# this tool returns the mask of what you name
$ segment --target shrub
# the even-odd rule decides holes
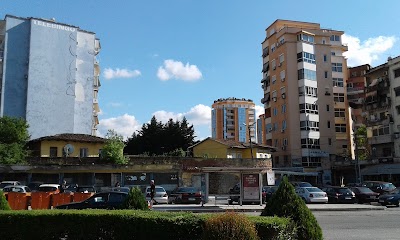
[[[228,212],[223,214],[219,214],[209,218],[205,221],[204,232],[204,239],[211,240],[215,239],[216,240],[230,239],[245,240],[259,239],[257,233],[254,223],[247,218],[246,216],[232,212]]]
[[[133,209],[144,210],[148,210],[148,205],[146,200],[140,189],[137,187],[133,187],[135,188],[131,188],[125,201],[123,204],[123,208],[126,209]]]
[[[261,216],[268,216],[289,217],[296,223],[297,227],[298,235],[298,239],[303,240],[307,240],[312,239],[314,240],[323,239],[322,231],[316,219],[312,213],[301,198],[295,193],[295,189],[288,181],[287,177],[284,177],[278,189],[269,202],[267,202]]]
[[[11,210],[11,209],[7,200],[6,199],[2,190],[0,190],[0,210]]]

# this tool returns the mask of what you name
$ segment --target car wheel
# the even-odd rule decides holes
[[[232,205],[233,204],[233,200],[229,199],[228,202],[229,205]]]
[[[400,205],[400,201],[399,199],[395,205],[397,207],[399,207]]]

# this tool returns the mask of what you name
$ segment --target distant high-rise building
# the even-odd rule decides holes
[[[253,101],[249,99],[229,98],[215,100],[212,106],[212,138],[217,139],[233,140],[239,142],[249,142],[249,134],[252,142],[256,141],[255,140],[255,105]]]
[[[1,81],[0,116],[22,117],[29,123],[29,130],[32,139],[64,133],[74,133],[95,135],[99,109],[97,95],[100,84],[99,79],[100,69],[96,56],[100,50],[100,43],[93,32],[83,30],[78,27],[57,22],[53,19],[25,18],[7,15],[4,20],[0,21],[0,73]]]
[[[346,158],[349,153],[349,127],[348,122],[349,114],[345,84],[347,76],[347,66],[343,53],[348,49],[342,42],[343,31],[324,29],[317,23],[312,23],[283,20],[277,20],[266,29],[266,37],[262,44],[263,69],[262,69],[263,77],[261,81],[264,92],[264,96],[261,101],[264,105],[265,111],[265,131],[264,136],[266,144],[277,148],[273,161],[273,167],[300,167],[306,172],[318,172],[324,183],[331,182],[331,171],[330,162],[338,158]]]

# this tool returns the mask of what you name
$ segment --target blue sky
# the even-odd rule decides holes
[[[291,1],[287,0],[273,1],[258,0],[246,1],[233,0],[229,1],[195,0],[110,1],[80,0],[57,1],[35,0],[26,1],[12,0],[1,0],[0,11],[1,19],[7,14],[23,17],[55,18],[57,22],[75,25],[85,30],[94,31],[101,42],[102,49],[98,57],[102,71],[99,101],[101,110],[99,130],[101,136],[109,129],[113,129],[124,136],[129,137],[154,115],[159,120],[165,122],[170,118],[180,120],[184,115],[194,127],[199,140],[211,136],[211,105],[215,99],[233,97],[251,99],[255,102],[258,115],[262,110],[260,99],[264,96],[260,81],[262,77],[261,43],[265,37],[265,30],[275,19],[284,19],[320,23],[322,28],[328,28],[345,31],[343,42],[349,44],[348,65],[353,66],[368,63],[374,66],[384,63],[388,57],[400,56],[400,19],[398,15],[400,1],[336,1],[332,2],[320,1]]]

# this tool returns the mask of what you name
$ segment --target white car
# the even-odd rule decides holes
[[[12,185],[16,186],[17,185],[21,185],[21,183],[17,181],[2,181],[0,184],[0,190],[1,190],[6,186]]]
[[[327,193],[316,187],[299,187],[294,190],[296,190],[296,194],[300,196],[306,203],[328,203],[328,198]]]
[[[29,187],[21,185],[8,185],[3,188],[3,192],[13,192],[24,193],[28,193],[32,191],[29,188]]]
[[[159,186],[155,186],[155,191],[154,200],[156,204],[160,203],[169,204],[168,195],[166,191],[163,187]],[[147,186],[145,192],[146,196],[146,200],[149,201],[151,200],[150,195],[150,186]]]

